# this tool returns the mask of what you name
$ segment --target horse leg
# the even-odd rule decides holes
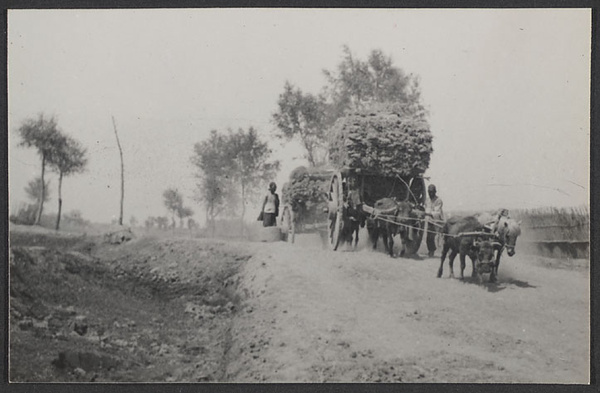
[[[440,267],[439,267],[437,276],[438,278],[442,277],[443,271],[443,266],[447,253],[449,249],[449,245],[445,242],[443,246],[443,251],[442,251]]]
[[[356,223],[355,234],[354,245],[354,249],[358,248],[357,247],[357,244],[359,240],[359,225],[360,224]]]
[[[462,251],[460,253],[459,259],[460,257],[461,271],[461,279],[464,279],[464,272],[466,265],[466,253]]]
[[[367,228],[368,236],[369,238],[372,243],[372,249],[375,250],[377,245],[378,240],[378,236],[376,232],[377,231],[376,228],[368,228],[370,227]]]
[[[494,266],[492,267],[492,271],[490,275],[490,282],[495,282],[497,281],[498,269],[500,261],[502,249],[501,249],[497,251],[496,260]]]
[[[476,268],[476,257],[472,256],[474,255],[469,255],[470,258],[472,263],[472,273],[471,277],[473,278],[477,276],[478,272]]]
[[[458,253],[458,251],[454,250],[452,250],[450,255],[449,258],[450,275],[449,276],[450,278],[454,278],[453,267],[454,260]]]
[[[389,253],[390,257],[394,257],[394,246],[393,233],[389,233],[388,236]]]
[[[382,234],[381,235],[384,245],[385,250],[391,257],[393,252],[392,250],[389,246],[389,236],[387,231],[386,230],[382,230]]]
[[[407,233],[401,230],[399,233],[400,236],[401,246],[400,254],[398,254],[402,257],[404,257],[406,252],[406,245],[408,240],[407,237]]]

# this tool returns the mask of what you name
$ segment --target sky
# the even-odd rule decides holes
[[[275,181],[281,186],[295,167],[306,164],[298,142],[284,143],[274,138],[275,127],[271,119],[286,80],[308,93],[317,94],[326,83],[322,69],[334,70],[342,59],[342,47],[347,44],[354,56],[365,60],[372,49],[379,49],[392,58],[394,65],[420,78],[423,104],[429,110],[434,152],[426,176],[435,184],[447,210],[492,210],[500,207],[519,208],[589,206],[590,76],[591,14],[589,9],[151,9],[123,10],[8,10],[9,207],[12,212],[28,200],[23,188],[41,172],[41,161],[35,150],[19,147],[18,128],[24,120],[42,113],[56,118],[61,129],[87,147],[89,161],[86,173],[63,179],[63,212],[78,210],[91,222],[109,222],[118,217],[120,198],[120,161],[112,120],[114,116],[124,155],[125,175],[124,222],[135,216],[139,223],[149,216],[168,215],[161,196],[168,187],[178,189],[201,223],[205,219],[203,207],[193,200],[197,172],[190,161],[194,144],[206,139],[210,131],[255,127],[283,165]],[[44,207],[46,213],[57,212],[57,175],[50,173],[51,200]]]

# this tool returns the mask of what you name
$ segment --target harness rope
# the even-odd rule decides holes
[[[412,226],[408,224],[400,223],[387,218],[385,217],[396,217],[398,216],[382,215],[373,215],[373,219],[378,219],[382,221],[390,223],[407,228],[419,230],[428,233],[434,233],[442,237],[449,237],[453,238],[465,236],[475,236],[482,235],[488,233],[478,233],[480,232],[474,233],[468,232],[464,233],[462,232],[456,235],[444,234],[437,231],[425,230],[424,228]],[[416,218],[404,217],[399,217],[401,218],[420,221],[424,221],[426,220]],[[489,232],[489,235],[495,237],[499,237],[495,234]],[[504,241],[502,247],[504,249]]]

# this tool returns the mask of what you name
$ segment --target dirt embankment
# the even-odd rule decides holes
[[[295,243],[236,243],[195,239],[142,238],[119,246],[97,244],[93,239],[77,238],[68,243],[43,235],[33,247],[29,235],[11,234],[10,375],[12,381],[259,382],[498,382],[585,383],[589,380],[589,264],[582,260],[550,264],[547,259],[522,255],[502,259],[498,284],[479,284],[470,280],[448,279],[448,265],[442,278],[436,278],[440,258],[401,259],[368,250],[330,252],[322,249],[318,238],[300,234]]]
[[[220,243],[188,240],[145,238],[119,246],[106,245],[84,237],[41,234],[12,233],[10,267],[10,381],[96,381],[126,382],[180,381],[197,382],[222,380],[225,368],[224,356],[230,344],[229,332],[233,315],[240,306],[240,299],[236,292],[235,275],[240,265],[251,256],[247,253]]]

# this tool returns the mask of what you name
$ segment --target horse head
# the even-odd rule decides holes
[[[498,223],[497,233],[501,242],[503,243],[507,250],[507,254],[512,257],[515,253],[515,248],[518,236],[521,234],[521,228],[520,226],[521,222],[507,217],[501,217]]]

